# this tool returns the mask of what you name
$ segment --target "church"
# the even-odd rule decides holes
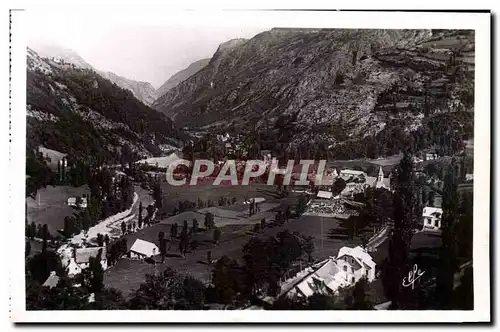
[[[383,173],[382,166],[381,165],[379,169],[378,175],[377,177],[373,177],[367,176],[366,179],[365,186],[368,187],[383,188],[389,190],[390,190],[390,177],[385,178]]]

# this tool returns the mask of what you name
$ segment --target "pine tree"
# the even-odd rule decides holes
[[[138,228],[141,229],[142,227],[143,222],[142,217],[142,212],[143,208],[142,203],[141,201],[139,205],[138,218]]]
[[[456,245],[456,226],[458,218],[458,195],[457,191],[458,181],[458,171],[454,159],[447,171],[444,179],[442,207],[443,213],[441,223],[441,234],[442,244],[440,254],[440,263],[438,273],[436,280],[436,293],[439,305],[443,309],[449,309],[453,303],[451,303],[453,288],[453,280],[454,274],[457,268]]]
[[[404,308],[406,293],[402,287],[401,283],[409,268],[407,265],[410,249],[411,241],[415,230],[418,226],[420,213],[419,200],[419,193],[415,184],[414,166],[412,161],[412,157],[409,153],[405,153],[399,165],[396,170],[395,182],[394,207],[394,229],[389,244],[389,256],[384,266],[382,279],[386,295],[392,302],[393,308],[397,309]]]

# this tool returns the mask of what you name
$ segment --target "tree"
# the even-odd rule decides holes
[[[36,255],[30,259],[29,258],[26,264],[31,276],[40,284],[43,284],[49,276],[51,271],[55,271],[60,274],[63,271],[60,260],[59,256],[55,252],[47,250],[47,251]]]
[[[370,310],[373,308],[372,304],[368,298],[367,299],[366,291],[368,287],[368,284],[365,278],[361,278],[354,286],[352,293],[352,303],[349,308],[355,310]]]
[[[159,182],[156,182],[153,188],[153,194],[152,194],[154,201],[155,199],[155,204],[156,208],[160,209],[162,206],[162,192],[161,187]]]
[[[89,269],[91,273],[90,287],[90,291],[95,293],[99,293],[104,287],[103,283],[103,279],[104,271],[102,267],[101,262],[102,249],[100,249],[97,256],[95,257],[90,257],[89,260]]]
[[[303,214],[305,211],[307,204],[307,198],[303,195],[302,194],[299,198],[296,208],[296,212],[299,216]]]
[[[142,218],[142,214],[143,208],[142,203],[141,201],[139,205],[138,218],[138,228],[141,229],[142,227],[143,222]]]
[[[31,244],[29,240],[27,242],[26,240],[25,249],[25,257],[29,257],[29,256],[31,252]]]
[[[192,233],[196,233],[198,232],[199,224],[197,220],[198,219],[193,219],[192,224]]]
[[[396,169],[394,203],[394,228],[389,243],[389,256],[384,265],[382,273],[382,279],[384,286],[384,290],[388,299],[392,301],[393,308],[398,309],[404,308],[408,291],[402,287],[401,282],[409,269],[408,262],[411,241],[414,231],[418,226],[421,210],[419,206],[419,193],[415,185],[414,168],[411,155],[405,152],[403,157],[399,165]]]
[[[42,246],[42,253],[45,253],[47,250],[48,241],[49,233],[47,224],[44,224],[42,228],[42,241],[43,239]]]
[[[332,296],[324,295],[316,293],[307,298],[307,305],[306,309],[309,310],[333,310],[337,309],[335,305],[335,303]]]
[[[304,243],[303,248],[306,253],[308,256],[308,261],[311,262],[312,260],[312,254],[314,251],[314,241],[313,243],[314,238],[311,236],[309,236],[304,239]]]
[[[183,256],[184,258],[188,250],[189,244],[189,237],[188,230],[187,221],[185,221],[183,228],[180,235],[179,244],[179,250]]]
[[[333,185],[332,190],[333,195],[335,196],[339,194],[346,188],[346,184],[345,180],[339,177],[339,178],[336,179]]]
[[[205,286],[199,281],[191,277],[179,274],[168,267],[163,273],[156,275],[146,275],[146,281],[140,285],[138,289],[133,293],[129,302],[129,308],[136,310],[202,310],[205,302]]]
[[[205,229],[210,230],[212,230],[215,226],[214,217],[212,213],[209,212],[205,214],[205,218],[204,225]]]
[[[263,230],[265,229],[266,225],[266,219],[264,218],[262,218],[260,224],[260,229]]]
[[[165,233],[162,231],[158,233],[158,235],[159,247],[162,260],[162,262],[163,264],[167,253],[167,248],[166,244]]]
[[[235,260],[231,260],[226,256],[222,256],[215,264],[212,271],[212,282],[215,299],[211,299],[218,303],[229,304],[233,304],[236,298],[243,290],[243,276],[241,268]]]
[[[177,225],[178,224],[172,224],[170,230],[170,236],[171,238],[175,238],[176,237]]]
[[[440,308],[445,309],[450,309],[452,305],[451,301],[453,297],[452,296],[454,280],[454,274],[458,266],[457,255],[456,234],[459,209],[459,198],[457,190],[458,184],[458,172],[454,159],[447,171],[444,179],[443,192],[443,199],[442,203],[443,213],[441,221],[441,239],[442,243],[440,253],[440,263],[436,280],[436,291]]]
[[[126,227],[126,223],[123,221],[122,220],[121,226],[121,230],[123,235],[125,234],[127,229]]]
[[[215,244],[217,244],[220,239],[221,235],[221,231],[220,228],[215,228],[213,232],[213,239]]]

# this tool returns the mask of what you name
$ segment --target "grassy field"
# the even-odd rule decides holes
[[[401,160],[402,156],[397,155],[378,159],[367,159],[341,160],[329,161],[327,164],[327,169],[334,167],[341,170],[343,169],[347,169],[362,170],[368,173],[369,176],[375,176],[378,174],[379,166],[382,166],[384,174],[389,174],[392,170]]]
[[[27,213],[28,223],[34,222],[37,224],[47,224],[51,234],[56,234],[58,230],[64,227],[64,217],[73,215],[76,211],[75,209],[67,205],[67,199],[70,197],[81,196],[84,194],[89,194],[89,188],[86,186],[77,187],[65,186],[55,186],[57,187],[48,186],[47,188],[43,188],[38,191],[36,199],[31,198],[27,198]]]
[[[166,182],[162,182],[161,185],[163,196],[163,211],[170,214],[176,206],[177,207],[179,202],[187,200],[195,202],[199,199],[203,200],[205,203],[211,199],[216,207],[219,199],[219,198],[224,197],[231,199],[234,197],[240,203],[249,198],[256,197],[262,197],[269,201],[277,198],[276,187],[274,186],[268,186],[265,184],[252,183],[247,186],[238,186],[224,185],[214,186],[212,181],[208,182],[200,182],[195,186],[171,186]]]
[[[193,236],[199,243],[198,249],[188,253],[186,258],[182,258],[177,247],[177,241],[170,242],[171,248],[164,263],[156,266],[157,271],[161,271],[168,266],[183,273],[191,275],[205,282],[209,281],[211,277],[211,267],[206,263],[207,251],[212,251],[212,259],[216,259],[224,255],[234,258],[241,258],[243,246],[251,239],[250,227],[246,225],[230,225],[222,227],[221,241],[216,245],[212,243],[212,232],[202,232]],[[298,232],[306,236],[314,236],[315,250],[313,254],[313,259],[321,259],[331,256],[336,255],[339,249],[346,244],[345,240],[330,239],[327,232],[338,226],[338,220],[331,218],[324,218],[309,216],[305,216],[298,219],[293,219],[283,226],[267,227],[258,237],[264,239],[275,235],[279,232],[286,229],[292,232]],[[132,261],[124,259],[106,271],[104,281],[106,286],[117,288],[127,296],[144,281],[145,274],[153,271],[152,265],[139,261]],[[157,243],[158,231],[164,231],[169,236],[170,225],[159,224],[127,236],[129,247],[137,237]],[[160,262],[160,257],[156,256],[156,261]]]

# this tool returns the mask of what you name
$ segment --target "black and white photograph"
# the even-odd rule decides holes
[[[490,13],[466,12],[219,11],[215,12],[105,8],[101,10],[57,7],[11,11],[12,143],[11,197],[14,203],[9,236],[16,262],[11,280],[13,321],[21,322],[412,322],[490,322]]]

